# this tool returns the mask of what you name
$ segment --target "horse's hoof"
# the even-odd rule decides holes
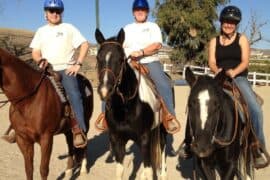
[[[158,179],[163,180],[167,180],[167,178],[168,180],[167,175],[160,175],[160,178]]]
[[[2,139],[11,144],[16,142],[16,137],[15,132],[11,132],[9,135],[5,135],[1,136]]]
[[[70,179],[71,178],[73,174],[73,170],[71,169],[69,169],[65,171],[65,179]]]

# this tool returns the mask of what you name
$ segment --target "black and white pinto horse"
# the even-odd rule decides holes
[[[190,136],[192,137],[191,150],[196,160],[196,165],[201,172],[203,179],[211,180],[216,179],[216,173],[217,171],[221,179],[232,179],[236,176],[239,179],[246,178],[246,172],[252,173],[254,172],[247,172],[251,165],[243,154],[244,149],[248,146],[243,147],[244,141],[247,141],[247,137],[242,136],[243,123],[239,116],[238,112],[235,108],[235,103],[231,96],[224,92],[223,88],[223,84],[227,77],[226,76],[224,71],[216,75],[214,78],[206,75],[196,77],[188,67],[185,72],[186,81],[187,81],[191,88],[190,94],[188,98],[188,114],[187,127],[186,131],[189,131]]]
[[[142,96],[140,88],[141,83],[145,83],[145,78],[130,66],[126,57],[122,46],[124,41],[125,35],[123,29],[120,30],[117,36],[106,40],[101,32],[97,28],[95,35],[97,41],[100,45],[97,56],[97,60],[99,83],[98,92],[102,100],[105,100],[106,104],[105,116],[107,121],[108,127],[109,138],[117,165],[116,170],[116,179],[122,179],[124,170],[123,161],[125,154],[125,146],[128,140],[133,140],[139,147],[141,151],[143,160],[143,171],[140,177],[142,179],[151,179],[156,178],[158,170],[160,172],[160,176],[166,178],[165,150],[166,138],[166,131],[159,119],[159,102],[151,90],[145,84],[145,88],[144,96],[147,95],[147,97]]]

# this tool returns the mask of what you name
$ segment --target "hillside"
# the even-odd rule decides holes
[[[0,28],[0,47],[9,51],[13,54],[20,54],[20,56],[18,55],[19,58],[25,61],[31,62],[32,59],[31,54],[31,48],[29,48],[29,45],[33,37],[34,33],[30,31],[17,29],[4,28]],[[83,74],[92,82],[93,86],[97,86],[96,69],[95,71],[96,61],[95,56],[92,56],[88,55],[84,61],[82,66],[81,73]]]

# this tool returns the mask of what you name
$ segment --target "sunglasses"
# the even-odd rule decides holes
[[[62,12],[62,10],[56,9],[47,9],[47,11],[51,14],[57,13],[55,14],[61,14]]]

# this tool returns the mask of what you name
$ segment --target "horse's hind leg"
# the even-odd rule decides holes
[[[25,168],[25,169],[27,180],[33,180],[33,165],[34,147],[34,143],[21,137],[22,136],[17,135],[17,143],[22,153],[24,158]]]
[[[73,173],[74,161],[73,154],[74,156],[74,148],[73,144],[72,133],[70,132],[66,132],[65,135],[66,141],[68,148],[68,155],[67,166],[65,172],[65,177],[68,178],[72,177]]]
[[[53,139],[53,135],[51,134],[47,134],[49,135],[44,135],[42,136],[40,141],[41,151],[41,157],[40,172],[42,180],[46,180],[48,176],[49,170],[49,166],[50,160],[52,149]]]

